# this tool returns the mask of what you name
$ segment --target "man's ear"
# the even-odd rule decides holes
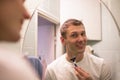
[[[62,44],[65,46],[65,40],[61,35],[60,39]]]

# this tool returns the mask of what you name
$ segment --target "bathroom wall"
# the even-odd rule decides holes
[[[113,74],[113,79],[111,80],[119,80],[120,78],[120,67],[119,69],[120,63],[120,36],[116,26],[110,14],[106,8],[102,5],[102,40],[98,42],[90,41],[88,43],[90,46],[91,44],[93,48],[96,54],[97,54],[101,57],[102,57],[110,64]],[[110,8],[110,6],[112,7],[110,3],[113,1],[111,0],[111,2],[105,1],[109,8]],[[119,3],[120,4],[118,0],[118,3],[116,2],[117,3],[116,6]],[[120,6],[119,7],[120,9]]]
[[[59,20],[60,12],[59,10],[60,0],[39,0],[40,2],[38,8],[40,10],[42,10],[53,16],[57,19]]]
[[[120,29],[120,0],[110,0],[110,9],[114,15],[119,26]]]
[[[37,29],[37,11],[36,10],[40,1],[38,0],[26,0],[25,2],[25,6],[30,14],[32,16],[30,20],[26,20],[23,25],[23,27],[21,31],[21,39],[19,45],[20,43],[20,52],[23,53],[31,55],[35,55],[36,50],[35,49],[36,44],[35,46],[36,40],[36,34],[35,33]]]

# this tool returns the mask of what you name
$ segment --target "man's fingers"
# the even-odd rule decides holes
[[[80,80],[92,80],[92,79],[89,74],[90,73],[88,73],[79,67],[75,67],[76,72],[75,70],[76,75],[79,79]]]
[[[75,73],[79,80],[83,80],[83,78],[76,70]]]
[[[82,76],[87,77],[89,74],[79,67],[75,67],[75,70]]]

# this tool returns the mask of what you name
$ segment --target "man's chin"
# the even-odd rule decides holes
[[[78,53],[82,53],[80,54],[84,53],[85,50],[83,48],[82,50],[78,50]]]

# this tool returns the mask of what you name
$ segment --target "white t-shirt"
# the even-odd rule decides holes
[[[0,48],[0,80],[39,80],[38,76],[37,75],[34,71],[30,65],[25,59],[25,58],[22,57],[24,56],[16,54],[6,50],[4,50]]]
[[[99,58],[91,54],[85,52],[84,55],[83,59],[79,62],[78,61],[77,65],[90,74],[93,79],[94,80],[110,80],[111,78],[111,71],[110,69],[106,64],[102,58]],[[45,76],[45,80],[78,80],[77,76],[75,74],[73,63],[67,61],[66,58],[66,54],[63,55],[54,61],[49,65],[48,65]]]

